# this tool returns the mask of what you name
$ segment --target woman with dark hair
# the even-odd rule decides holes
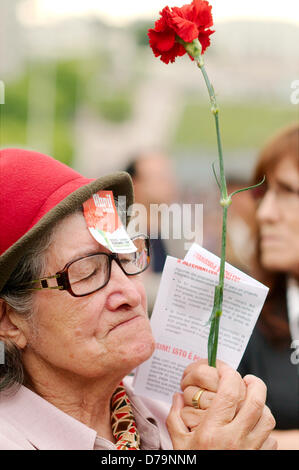
[[[283,129],[270,140],[261,151],[254,175],[254,182],[256,183],[266,177],[265,183],[254,191],[257,204],[256,215],[256,245],[254,265],[254,276],[270,288],[269,294],[259,321],[249,343],[239,369],[241,375],[251,373],[257,375],[268,385],[268,405],[276,418],[276,428],[274,432],[280,449],[299,449],[299,270],[299,125],[295,124]]]

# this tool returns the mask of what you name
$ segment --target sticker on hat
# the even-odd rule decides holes
[[[83,203],[83,209],[84,215],[89,231],[96,241],[107,248],[112,252],[117,253],[130,253],[138,250],[131,240],[120,219],[115,205],[112,191],[100,191],[92,195],[90,199]]]

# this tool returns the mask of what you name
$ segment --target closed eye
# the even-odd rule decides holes
[[[85,277],[82,277],[76,280],[77,281],[72,281],[73,285],[74,284],[85,281],[90,279],[97,274],[99,270],[98,269],[97,267],[95,270]]]
[[[95,269],[91,274],[86,277],[81,279],[81,280],[85,280],[89,279],[98,272],[98,269]]]
[[[292,187],[287,184],[283,182],[278,182],[278,186],[281,191],[284,191],[290,193],[294,193],[298,194],[299,193],[299,189],[292,188]]]

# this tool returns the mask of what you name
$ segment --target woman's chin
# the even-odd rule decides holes
[[[130,368],[134,369],[149,359],[152,355],[155,349],[155,342],[153,337],[149,334],[148,336],[143,338],[143,340],[137,342],[131,345],[130,351],[128,351],[127,357],[123,357],[124,363],[127,362],[130,364]]]

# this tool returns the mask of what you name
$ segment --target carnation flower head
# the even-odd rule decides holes
[[[213,24],[213,19],[211,11],[212,8],[206,0],[193,0],[191,4],[188,4],[181,7],[174,7],[170,9],[167,5],[160,13],[161,17],[155,22],[155,27],[148,30],[149,43],[156,57],[160,57],[163,62],[167,64],[175,61],[176,57],[182,56],[187,52],[182,42],[190,43],[197,38],[202,46],[202,55],[210,44],[210,35],[215,32],[210,29]]]

